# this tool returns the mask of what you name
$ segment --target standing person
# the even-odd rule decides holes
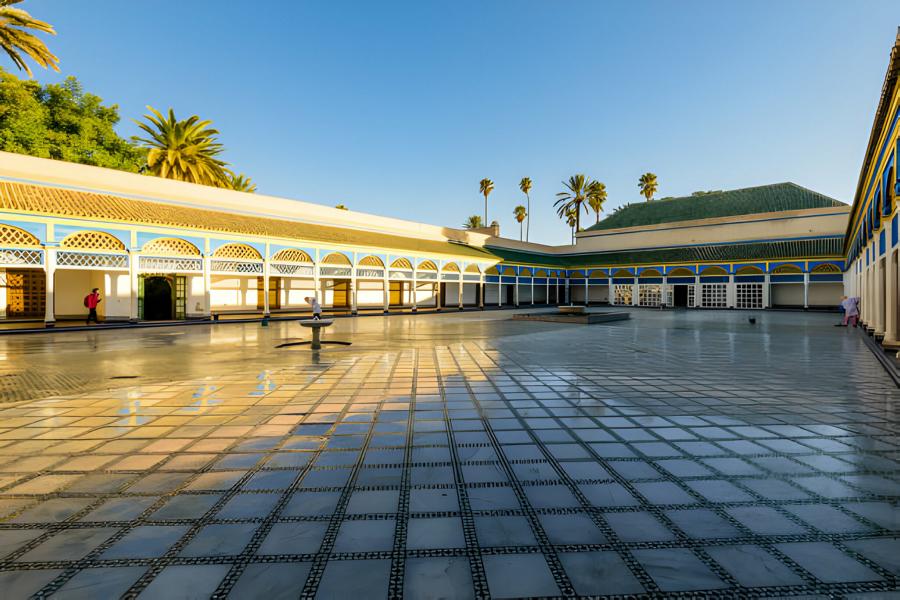
[[[844,308],[844,316],[842,325],[846,326],[850,325],[856,327],[858,322],[859,312],[858,308],[859,298],[857,297],[844,297],[840,305]]]
[[[92,319],[95,324],[99,324],[97,312],[97,308],[101,300],[98,288],[93,288],[89,294],[84,299],[84,306],[89,309],[89,313],[86,321],[86,325],[90,325]]]
[[[321,305],[316,297],[312,296],[313,297],[306,297],[305,299],[307,303],[311,305],[313,314],[313,320],[320,320],[322,311]]]

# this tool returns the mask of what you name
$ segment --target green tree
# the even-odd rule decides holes
[[[596,215],[596,222],[599,223],[599,215],[603,208],[603,205],[607,199],[606,185],[598,181],[593,181],[589,186],[587,202],[591,209],[595,211]]]
[[[520,182],[519,186],[521,191],[526,195],[526,201],[527,209],[526,207],[527,217],[525,235],[525,241],[529,241],[530,225],[530,191],[532,188],[532,180],[528,177],[523,177]]]
[[[575,242],[575,233],[578,221],[578,211],[573,208],[566,209],[565,216],[567,224],[570,228],[570,235],[571,243],[574,244]]]
[[[29,57],[41,66],[45,68],[49,67],[58,72],[59,59],[51,53],[43,41],[28,30],[55,35],[56,33],[52,25],[34,18],[27,12],[11,6],[23,0],[0,0],[0,47],[11,59],[18,69],[26,71],[30,77],[33,73],[24,58]]]
[[[494,184],[492,180],[487,178],[485,178],[480,181],[480,192],[484,197],[485,201],[484,208],[484,217],[483,222],[487,224],[488,220],[487,203],[489,194],[494,190]]]
[[[145,152],[129,141],[118,136],[113,127],[119,122],[119,110],[117,105],[104,105],[102,99],[83,90],[81,85],[73,76],[58,84],[42,85],[32,80],[23,80],[0,68],[0,150],[10,152],[122,170],[136,172],[144,162]]]
[[[233,190],[249,193],[255,193],[257,188],[255,183],[252,182],[251,178],[247,177],[243,174],[236,174],[229,172],[228,174],[229,188]]]
[[[520,225],[520,241],[524,240],[523,239],[523,223],[527,216],[527,212],[526,207],[522,205],[517,205],[514,209],[513,213],[516,220]]]
[[[148,134],[150,138],[134,138],[148,149],[147,160],[144,169],[147,173],[160,177],[219,187],[230,187],[228,179],[227,163],[217,158],[225,149],[217,140],[219,132],[211,127],[211,121],[201,120],[196,114],[185,120],[178,120],[170,107],[167,117],[148,105],[150,113],[144,117],[147,122],[135,121],[142,130]]]
[[[570,211],[574,214],[576,231],[580,231],[580,215],[582,207],[587,211],[586,202],[588,198],[588,193],[592,183],[590,179],[583,174],[577,174],[569,178],[568,182],[562,182],[566,190],[557,194],[558,199],[554,205],[560,218],[567,218]]]
[[[464,229],[475,229],[483,227],[483,223],[481,215],[472,215],[467,218],[463,225]]]
[[[640,177],[639,182],[639,187],[641,194],[645,197],[647,201],[651,201],[653,196],[658,188],[657,176],[651,172],[647,172]]]

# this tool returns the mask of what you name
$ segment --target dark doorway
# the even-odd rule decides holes
[[[168,278],[164,277],[149,277],[144,280],[144,300],[143,304],[145,320],[171,320],[173,317],[173,310],[174,304],[172,292],[172,286]]]
[[[505,299],[504,304],[509,305],[515,305],[515,286],[507,284],[503,286],[505,290]]]
[[[674,307],[688,307],[688,285],[674,285],[674,295]]]

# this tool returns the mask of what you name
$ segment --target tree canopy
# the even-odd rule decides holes
[[[42,85],[33,81],[20,79],[0,68],[0,150],[41,157],[135,172],[145,163],[145,151],[117,134],[113,128],[120,121],[118,105],[104,105],[101,97],[85,92],[75,77],[68,77],[63,83]]]

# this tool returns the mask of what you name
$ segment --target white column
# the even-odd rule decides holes
[[[411,307],[412,312],[417,312],[417,273],[414,269],[412,277],[412,309]]]
[[[485,288],[484,277],[483,272],[479,274],[478,295],[478,305],[479,309],[484,310],[484,300]]]
[[[884,284],[885,278],[882,272],[883,268],[881,262],[881,257],[876,257],[873,270],[874,276],[873,294],[874,298],[874,325],[875,333],[879,335],[883,335],[885,330],[885,314],[886,310],[885,300],[886,292]]]
[[[695,275],[694,300],[694,307],[700,307],[702,304],[700,279],[700,275]]]
[[[320,300],[320,304],[324,305],[325,299],[321,289],[320,271],[318,260],[313,266],[314,294],[316,298]]]
[[[270,315],[269,291],[270,283],[270,268],[269,261],[267,258],[263,263],[263,316],[266,317]]]
[[[390,297],[390,289],[389,272],[387,268],[384,269],[383,284],[383,313],[389,313]],[[401,304],[402,302],[402,292],[401,294]]]
[[[763,294],[763,308],[771,308],[771,291],[770,276],[767,272],[765,275],[764,273]]]
[[[442,308],[441,295],[440,272],[438,272],[438,278],[437,282],[433,284],[434,295],[435,301],[434,306],[439,312]]]
[[[531,288],[531,305],[535,304],[534,283],[534,273],[532,273],[531,282],[530,284]]]
[[[129,257],[129,270],[130,292],[130,304],[129,319],[132,323],[137,322],[139,318],[138,309],[139,300],[138,296],[139,288],[139,275],[138,271],[140,262],[140,255],[136,252],[132,252]]]
[[[639,285],[637,277],[635,277],[632,284],[632,306],[639,306]]]
[[[518,275],[516,275],[514,279],[515,283],[514,284],[514,303],[515,307],[519,307],[519,285],[518,281],[519,281]]]
[[[460,311],[464,309],[464,282],[463,275],[462,271],[459,275],[458,292],[458,307]]]
[[[45,311],[45,327],[54,327],[55,323],[54,302],[55,304],[55,282],[56,260],[56,248],[45,248]]]
[[[893,252],[888,252],[886,256],[886,263],[887,271],[886,276],[885,305],[886,309],[885,320],[885,333],[884,342],[898,342],[898,331],[897,314],[900,301],[897,296],[898,270],[893,264]]]
[[[608,301],[609,305],[615,305],[615,291],[613,279],[612,277],[608,277]]]
[[[358,311],[357,302],[357,280],[355,274],[355,266],[351,272],[351,281],[350,279],[351,287],[351,314],[356,315]]]
[[[661,292],[661,304],[665,306],[669,306],[669,296],[667,280],[667,275],[664,274],[662,277]],[[665,271],[665,269],[662,270]]]
[[[587,306],[589,305],[589,278],[587,274],[585,274],[585,279],[584,290],[585,296],[584,301],[584,305]]]
[[[809,273],[804,271],[803,276],[803,299],[804,309],[808,309],[809,285]]]
[[[736,293],[735,276],[732,274],[728,276],[728,282],[726,292],[726,304],[727,308],[734,308],[736,304]]]

